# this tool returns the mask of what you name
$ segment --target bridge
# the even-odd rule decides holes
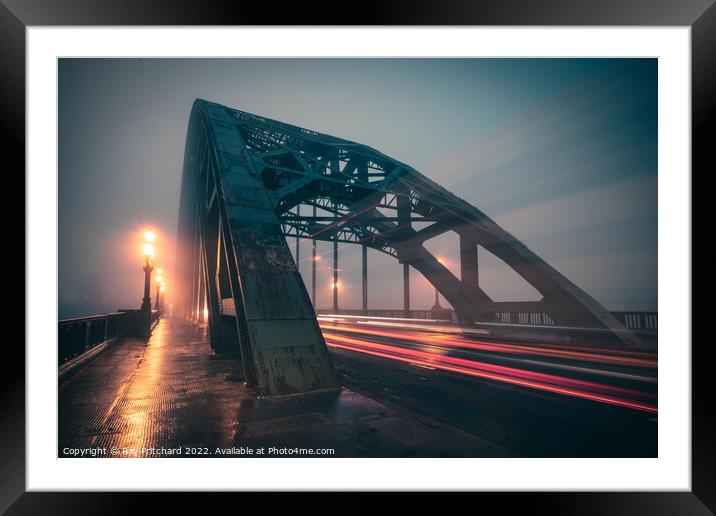
[[[283,443],[301,455],[378,456],[643,456],[656,454],[657,313],[611,312],[478,209],[413,168],[370,147],[198,99],[191,110],[185,150],[177,236],[176,290],[171,313],[150,303],[150,255],[145,265],[145,292],[142,308],[59,323],[60,456],[71,456],[88,449],[121,450],[120,456],[166,456],[172,450],[207,450],[207,455],[241,454]],[[541,294],[540,301],[496,302],[480,287],[478,247],[502,260]],[[368,307],[368,248],[395,258],[403,267],[403,307],[379,310]],[[362,251],[362,310],[339,308],[339,245],[359,245]],[[333,307],[316,307],[316,241],[332,242]],[[459,235],[460,274],[458,278],[423,244],[451,230]],[[436,299],[432,310],[414,310],[410,305],[410,268],[422,274],[435,289]],[[297,269],[303,240],[310,244],[312,271],[308,287]],[[452,308],[439,306],[439,293]]]

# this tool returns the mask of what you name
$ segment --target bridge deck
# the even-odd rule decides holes
[[[217,449],[286,447],[334,449],[334,456],[507,456],[508,452],[481,439],[408,412],[399,412],[365,396],[343,388],[339,393],[257,400],[247,392],[238,375],[239,365],[235,358],[211,356],[205,332],[183,322],[162,319],[148,342],[130,338],[115,346],[59,387],[59,457],[73,456],[73,449],[102,448],[112,457],[112,448],[119,450],[115,456],[148,456],[147,448],[182,448],[182,456],[187,456],[184,447],[205,448],[209,456],[217,456]]]

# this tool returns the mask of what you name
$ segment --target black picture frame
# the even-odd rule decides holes
[[[315,25],[525,25],[690,26],[692,42],[692,180],[713,170],[711,129],[716,105],[716,9],[713,0],[604,0],[597,2],[590,0],[432,0],[419,2],[367,1],[326,9],[321,4],[293,3],[277,9],[271,3],[219,0],[174,0],[170,1],[130,0],[103,2],[88,0],[0,0],[0,62],[2,66],[0,103],[5,172],[20,177],[25,165],[25,27],[43,25],[262,25],[306,24]],[[715,422],[712,398],[714,383],[707,357],[709,340],[692,339],[692,492],[480,494],[497,499],[508,512],[516,506],[537,514],[708,514],[716,511],[714,434]],[[1,392],[3,421],[0,427],[1,461],[0,509],[11,514],[108,514],[138,512],[149,507],[145,498],[162,496],[162,502],[186,504],[185,496],[126,493],[25,493],[25,356],[19,345],[5,347]],[[351,494],[346,509],[357,512],[365,502],[366,513],[374,502]],[[692,198],[692,222],[701,220],[693,210],[698,199],[711,194],[709,188],[699,187]],[[283,503],[284,497],[273,497],[272,504]],[[32,310],[32,299],[26,299],[26,310]],[[253,502],[244,500],[241,505],[248,508]],[[413,502],[422,505],[420,495]]]

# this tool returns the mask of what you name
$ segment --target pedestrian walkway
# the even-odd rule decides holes
[[[505,452],[476,437],[385,405],[347,389],[334,393],[257,399],[249,393],[241,380],[238,358],[212,356],[205,331],[182,321],[162,319],[147,342],[130,338],[114,346],[59,387],[59,456],[167,457],[172,456],[326,456],[351,457],[414,456],[505,456]]]

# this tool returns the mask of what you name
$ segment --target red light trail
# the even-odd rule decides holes
[[[612,355],[612,350],[577,351],[549,348],[544,345],[532,346],[471,340],[455,335],[438,335],[417,331],[400,331],[369,328],[365,326],[357,327],[353,325],[329,324],[321,322],[324,337],[328,346],[410,364],[519,386],[657,414],[656,394],[633,389],[502,365],[446,355],[453,348],[473,349],[485,352],[547,356],[552,358],[589,361],[621,366],[637,367],[651,369],[657,366],[655,357],[646,353],[630,353],[625,356],[618,352]],[[368,336],[400,340],[404,347],[383,342],[376,342],[346,335],[345,332]],[[437,347],[421,350],[406,346],[420,344]],[[621,375],[632,378],[639,378],[620,373],[610,373],[615,376]],[[572,366],[555,366],[556,368],[579,369]],[[543,362],[537,365],[551,365]],[[596,375],[601,371],[593,370]]]
[[[352,325],[330,324],[319,321],[321,328],[336,331],[350,332],[417,342],[427,345],[458,347],[493,352],[523,355],[535,355],[610,364],[615,365],[653,369],[657,369],[657,362],[654,356],[647,353],[612,351],[607,352],[601,349],[577,348],[571,350],[550,348],[543,344],[536,344],[524,345],[493,342],[469,339],[454,334],[438,335],[419,331],[379,330],[373,328],[359,327]]]

